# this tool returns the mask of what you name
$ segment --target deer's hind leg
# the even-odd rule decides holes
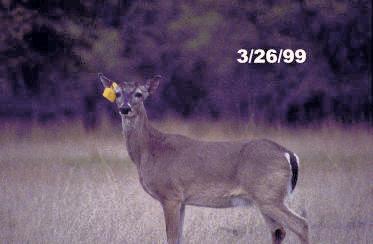
[[[264,219],[271,232],[272,236],[272,243],[275,244],[281,244],[284,239],[286,235],[286,232],[284,228],[280,224],[270,217],[266,215],[263,214]]]
[[[308,233],[308,225],[305,219],[299,216],[286,207],[283,202],[279,204],[275,204],[265,205],[259,206],[260,210],[264,216],[273,220],[283,226],[288,228],[296,234],[300,239],[302,244],[309,244]]]

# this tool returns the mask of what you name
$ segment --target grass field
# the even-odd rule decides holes
[[[21,127],[5,124],[0,131],[0,243],[165,243],[164,222],[160,204],[145,193],[139,183],[135,167],[128,158],[119,127],[111,128],[105,127],[92,134],[85,134],[79,126],[64,125],[45,127]],[[312,243],[373,243],[373,135],[372,130],[361,128],[347,129],[331,127],[296,130],[284,129],[250,129],[236,133],[229,124],[221,125],[177,123],[165,123],[156,125],[164,131],[178,132],[206,140],[267,137],[280,143],[299,154],[301,161],[300,177],[297,186],[288,203],[296,212],[305,214],[310,226],[310,235]],[[183,238],[185,243],[271,243],[270,235],[256,207],[247,208],[215,209],[187,207]],[[285,243],[298,243],[296,236],[288,230]]]

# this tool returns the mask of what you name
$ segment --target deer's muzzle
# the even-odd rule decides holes
[[[131,112],[132,109],[130,107],[126,106],[127,107],[121,107],[119,110],[120,113],[124,115],[126,115],[130,112]]]

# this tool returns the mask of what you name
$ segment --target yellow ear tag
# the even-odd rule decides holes
[[[114,81],[111,87],[107,87],[105,88],[103,93],[102,95],[111,102],[114,102],[116,98],[115,89],[118,86]]]

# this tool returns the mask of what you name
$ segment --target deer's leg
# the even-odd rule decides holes
[[[184,216],[185,209],[185,205],[180,202],[176,201],[165,201],[161,203],[163,208],[164,213],[166,228],[167,240],[168,244],[179,244],[181,241]]]
[[[277,222],[271,218],[263,214],[264,219],[270,230],[272,235],[272,243],[275,244],[281,244],[285,237],[286,233],[283,227]]]
[[[302,244],[307,244],[309,243],[308,234],[308,225],[305,219],[301,217],[294,213],[290,210],[282,203],[278,205],[269,205],[259,206],[260,209],[263,214],[263,215],[267,216],[282,225],[288,228],[294,232],[300,239]]]

